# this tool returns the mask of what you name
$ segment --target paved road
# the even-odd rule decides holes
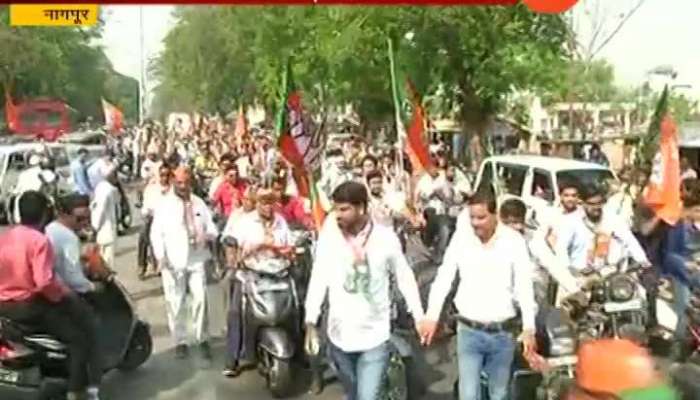
[[[111,372],[105,379],[103,390],[106,399],[121,400],[155,400],[196,399],[200,400],[219,399],[272,399],[271,395],[266,391],[264,379],[253,369],[234,379],[226,379],[221,374],[224,358],[224,348],[220,333],[213,343],[215,358],[213,364],[208,367],[198,356],[197,352],[192,352],[189,360],[175,360],[166,320],[165,309],[159,278],[155,278],[142,282],[137,279],[135,266],[137,235],[132,233],[120,239],[117,250],[117,269],[119,277],[136,300],[139,315],[151,324],[155,350],[151,359],[139,369],[130,373]],[[437,346],[426,353],[426,358],[429,364],[424,374],[430,385],[426,400],[450,400],[451,383],[457,373],[451,355],[451,342],[441,346]],[[323,393],[318,396],[306,394],[309,380],[307,372],[300,368],[295,371],[299,377],[297,390],[292,398],[326,400],[343,398],[338,384],[329,376],[330,381]],[[221,327],[225,317],[221,314],[211,316],[213,325]],[[216,287],[210,287],[210,294],[216,296]]]

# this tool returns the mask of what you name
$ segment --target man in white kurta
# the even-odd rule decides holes
[[[100,254],[109,268],[114,270],[115,253],[115,249],[118,236],[118,224],[117,209],[120,199],[120,193],[116,186],[117,182],[116,168],[108,169],[105,179],[100,181],[96,186],[91,204],[91,220],[92,226],[96,233],[96,242],[99,246]]]
[[[195,338],[205,359],[210,360],[211,354],[208,342],[208,334],[206,314],[206,279],[205,264],[212,256],[208,246],[208,241],[213,240],[218,236],[217,228],[213,221],[212,216],[204,201],[191,193],[191,173],[186,167],[180,167],[175,172],[173,182],[173,193],[164,197],[155,211],[151,231],[151,238],[154,254],[161,269],[169,324],[170,329],[176,343],[176,358],[185,358],[188,353],[188,315],[191,319],[189,322],[193,327]],[[187,314],[185,307],[187,293],[190,295],[191,312]]]

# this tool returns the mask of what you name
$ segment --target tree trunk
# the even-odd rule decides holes
[[[485,147],[486,139],[486,130],[489,118],[483,109],[480,98],[470,86],[466,84],[462,86],[460,100],[460,121],[462,128],[461,134],[464,136],[463,146],[467,151],[461,151],[461,163],[465,164],[467,168],[473,171],[477,171],[486,155]]]

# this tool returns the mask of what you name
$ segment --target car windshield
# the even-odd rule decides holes
[[[557,172],[557,182],[569,181],[573,181],[577,183],[579,187],[583,187],[603,183],[610,179],[614,179],[614,176],[610,170],[604,169],[576,169],[574,170],[565,170]]]

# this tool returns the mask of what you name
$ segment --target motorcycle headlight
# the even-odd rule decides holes
[[[611,300],[618,302],[623,302],[631,300],[635,293],[635,283],[630,278],[626,276],[621,275],[611,278],[609,285],[609,293]]]

